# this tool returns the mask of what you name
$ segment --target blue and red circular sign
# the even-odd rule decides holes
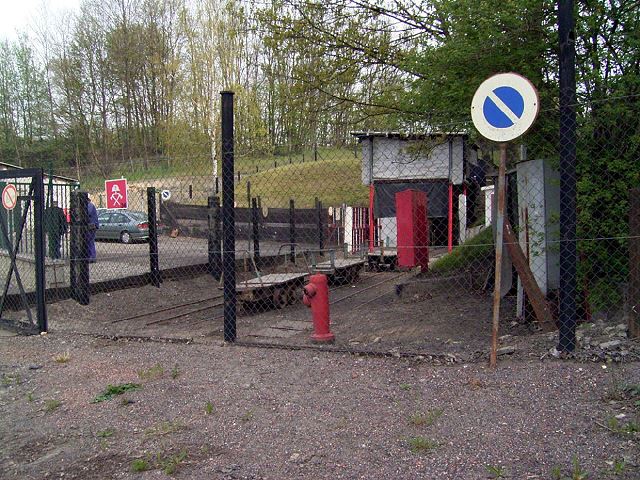
[[[472,100],[471,111],[473,122],[479,133],[490,140],[504,142],[515,139],[526,132],[534,122],[538,112],[539,104],[537,91],[528,79],[515,73],[504,73],[495,75],[484,81],[477,90]]]

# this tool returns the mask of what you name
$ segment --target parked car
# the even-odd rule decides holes
[[[128,244],[137,241],[148,241],[149,237],[149,229],[148,216],[146,212],[133,211],[124,209],[111,210],[105,209],[97,209],[99,223],[100,225],[96,233],[96,240],[118,240],[123,243]]]

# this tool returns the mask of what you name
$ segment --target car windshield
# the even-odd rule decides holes
[[[138,220],[145,220],[145,222],[148,218],[148,216],[146,213],[140,212],[129,212],[129,214],[133,219]]]

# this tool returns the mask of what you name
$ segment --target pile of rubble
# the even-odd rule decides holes
[[[598,362],[602,361],[623,362],[640,360],[640,339],[628,337],[628,329],[626,324],[609,325],[602,321],[580,324],[576,330],[577,347],[572,356],[579,360]],[[557,332],[547,334],[548,341],[557,342]],[[561,354],[553,346],[549,352],[553,356],[558,358]]]

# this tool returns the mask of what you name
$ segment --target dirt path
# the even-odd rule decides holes
[[[639,365],[609,366],[563,362],[502,362],[497,372],[488,371],[482,363],[440,367],[406,360],[355,357],[351,355],[193,344],[112,341],[77,335],[53,334],[42,337],[1,339],[3,380],[0,394],[2,478],[166,478],[175,466],[174,478],[350,478],[405,478],[471,479],[488,478],[488,468],[501,469],[511,478],[552,479],[555,467],[569,475],[574,461],[593,478],[613,478],[614,463],[622,473],[618,478],[637,478],[638,449],[635,435],[606,430],[614,415],[624,414],[620,426],[637,419],[637,409],[624,394],[621,386],[640,383]],[[91,403],[108,385],[139,383],[141,388],[99,403]],[[134,465],[150,467],[147,473],[133,473]],[[69,361],[59,362],[66,351]]]
[[[179,282],[167,282],[159,289],[149,286],[94,296],[88,308],[66,300],[50,305],[51,333],[36,337],[0,337],[0,459],[2,479],[74,478],[315,479],[432,479],[522,478],[526,479],[583,478],[636,478],[640,477],[638,443],[640,388],[640,364],[622,350],[636,347],[626,339],[617,349],[621,363],[558,361],[544,354],[555,341],[546,334],[530,333],[523,325],[505,323],[503,343],[514,346],[515,354],[501,357],[497,372],[488,371],[485,360],[490,313],[485,295],[441,282],[419,294],[397,298],[394,293],[397,273],[364,274],[360,283],[332,291],[332,316],[337,348],[385,353],[384,357],[292,349],[309,345],[309,311],[302,304],[238,318],[239,339],[280,344],[279,349],[222,345],[218,284],[207,276]],[[586,346],[598,342],[597,331],[619,336],[617,326],[580,332]],[[124,394],[92,404],[108,387],[138,384]],[[303,325],[289,336],[260,335],[284,325]],[[427,351],[452,359],[453,365],[437,366]],[[404,350],[425,353],[407,358],[393,357]],[[155,337],[162,341],[132,341],[123,337]]]

